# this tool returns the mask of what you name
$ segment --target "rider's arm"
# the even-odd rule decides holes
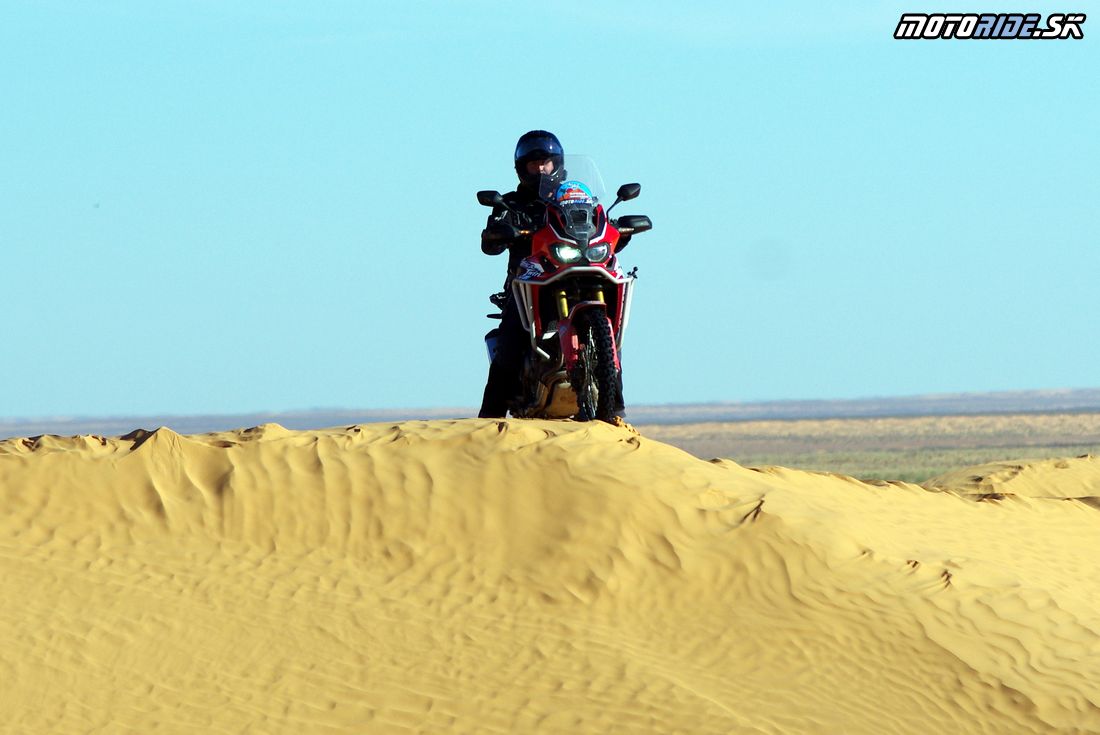
[[[497,255],[503,252],[516,237],[515,227],[512,225],[508,210],[501,208],[495,208],[487,220],[486,226],[481,235],[481,247],[483,252],[489,255]]]

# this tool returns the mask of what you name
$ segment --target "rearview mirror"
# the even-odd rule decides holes
[[[629,183],[621,185],[617,191],[617,198],[607,209],[608,214],[619,202],[630,200],[637,197],[640,193],[640,183]]]
[[[641,187],[639,183],[629,183],[621,185],[617,191],[617,199],[621,201],[626,201],[631,200],[639,196]]]

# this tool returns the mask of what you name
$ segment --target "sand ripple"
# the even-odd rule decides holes
[[[120,437],[46,437],[0,441],[0,577],[6,603],[0,610],[0,720],[10,732],[658,732],[667,733],[1100,732],[1100,512],[1089,501],[1100,495],[1100,459],[1086,458],[975,468],[939,478],[924,487],[895,483],[866,484],[836,475],[700,461],[677,449],[599,423],[468,420],[366,425],[297,433],[272,424],[241,431],[189,436],[163,429]]]

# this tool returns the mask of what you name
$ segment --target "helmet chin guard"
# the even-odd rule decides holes
[[[566,171],[563,165],[558,164],[552,174],[540,174],[530,177],[533,182],[530,186],[538,195],[540,199],[553,201],[559,187],[566,178]]]

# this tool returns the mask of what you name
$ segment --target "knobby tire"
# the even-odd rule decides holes
[[[578,400],[578,420],[601,420],[609,423],[613,422],[618,388],[617,371],[615,364],[615,345],[609,321],[604,313],[596,309],[591,309],[579,314],[578,335],[581,345],[581,355],[576,368],[574,385]]]

